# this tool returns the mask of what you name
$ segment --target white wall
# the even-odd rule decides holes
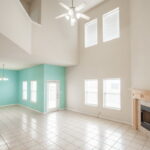
[[[0,33],[2,34],[11,40],[18,45],[24,50],[29,53],[31,52],[31,32],[32,24],[29,17],[28,16],[24,11],[24,10],[21,5],[19,0],[12,0],[14,1],[6,0],[1,0],[0,3]]]
[[[41,26],[39,26],[33,25],[33,51],[34,55],[38,56],[44,60],[48,60],[47,62],[45,61],[45,63],[51,64],[64,65],[73,65],[77,63],[77,58],[78,54],[77,47],[77,26],[72,27],[69,22],[64,18],[56,20],[55,18],[59,15],[67,11],[61,7],[60,6],[56,0],[42,0],[42,6],[41,11],[42,9],[41,20]]]
[[[104,3],[89,11],[87,14],[93,18],[98,17],[98,36],[99,44],[93,47],[85,49],[84,46],[84,22],[82,21],[80,22],[79,27],[80,49],[80,62],[78,66],[72,67],[67,68],[67,105],[69,109],[93,115],[98,115],[98,113],[102,117],[127,123],[131,123],[131,109],[130,90],[129,92],[130,84],[130,53],[129,28],[129,0],[111,0]],[[102,78],[121,78],[122,83],[122,87],[121,102],[122,107],[121,111],[111,110],[102,108]],[[116,40],[111,41],[106,43],[102,43],[102,14],[112,10],[118,6],[120,7],[121,17],[120,16],[121,22],[121,38]],[[84,79],[99,79],[99,106],[95,108],[96,107],[89,107],[84,104]]]
[[[150,90],[150,69],[149,64],[150,66],[150,0],[131,0],[131,38],[132,62],[132,87],[134,88]]]

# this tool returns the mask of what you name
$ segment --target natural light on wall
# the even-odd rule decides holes
[[[97,19],[95,19],[91,21],[86,23],[85,26],[85,48],[87,48],[93,46],[97,44]]]
[[[112,41],[110,40],[116,39],[120,37],[120,22],[119,20],[120,16],[119,12],[120,14],[120,9],[118,8],[115,9],[103,15],[103,42]]]
[[[85,80],[85,103],[86,105],[97,106],[98,104],[98,80]]]
[[[120,96],[121,98],[120,92],[121,94],[121,83],[120,79],[107,79],[103,80],[103,107],[106,108],[116,109],[120,110],[121,108],[121,100]]]

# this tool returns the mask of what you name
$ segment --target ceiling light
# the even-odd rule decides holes
[[[79,12],[86,6],[83,4],[82,4],[77,7],[74,6],[74,1],[72,0],[72,5],[73,6],[69,7],[63,3],[62,2],[58,3],[69,12],[60,15],[55,18],[57,19],[65,17],[68,21],[69,20],[72,26],[76,24],[74,23],[76,23],[78,19],[83,18],[81,19],[89,20],[90,18],[90,17],[82,13]]]
[[[8,78],[5,77],[4,67],[4,63],[3,65],[2,76],[0,77],[0,81],[8,81]]]

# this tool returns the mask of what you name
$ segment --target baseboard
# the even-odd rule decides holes
[[[131,126],[132,126],[131,123],[124,121],[115,119],[111,119],[105,116],[99,116],[99,118],[104,119],[111,121],[116,122],[123,124],[125,124]]]
[[[47,114],[45,112],[41,112],[39,111],[29,107],[21,104],[17,104],[18,106],[23,107],[32,111],[42,114]]]
[[[78,113],[90,116],[94,117],[98,117],[98,115],[84,112],[76,110],[71,108],[67,108],[66,110]]]
[[[10,104],[8,105],[4,105],[0,106],[0,108],[13,106],[17,106],[19,104]]]
[[[67,108],[66,110],[78,113],[83,114],[89,116],[95,117],[107,120],[120,123],[125,124],[131,126],[131,123],[124,121],[115,119],[111,119],[104,116],[100,116],[96,114],[93,114],[80,111],[70,108]]]

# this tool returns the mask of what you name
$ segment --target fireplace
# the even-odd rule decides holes
[[[142,105],[141,106],[141,126],[149,130],[150,130],[150,107],[149,107]]]

